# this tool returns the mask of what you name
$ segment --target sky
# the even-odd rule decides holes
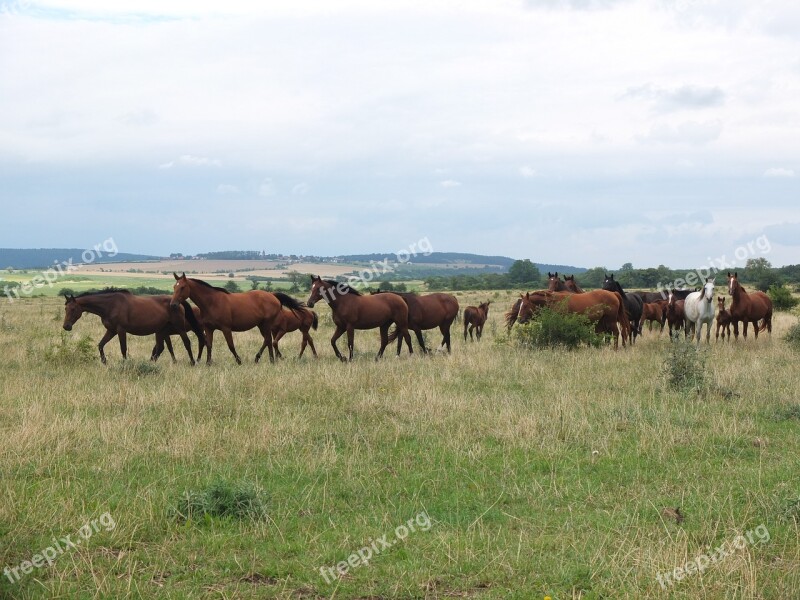
[[[584,267],[700,266],[767,236],[769,252],[757,251],[775,266],[800,263],[800,4],[795,0],[394,0],[190,1],[146,0],[0,0],[0,247],[90,247],[112,237],[120,251],[161,255],[233,249],[320,255],[399,251],[426,237],[435,251],[472,252]]]

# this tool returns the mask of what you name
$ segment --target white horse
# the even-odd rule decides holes
[[[710,336],[712,323],[715,317],[716,307],[714,303],[714,284],[713,280],[710,276],[704,285],[703,290],[694,292],[690,294],[685,298],[684,309],[686,320],[695,324],[697,344],[700,344],[703,323],[707,325],[707,343],[710,343]]]

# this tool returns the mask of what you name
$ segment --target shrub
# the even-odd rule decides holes
[[[228,291],[234,293],[241,291],[235,281],[228,281],[223,287]]]
[[[774,309],[780,311],[790,310],[800,303],[800,301],[794,297],[789,289],[784,285],[778,285],[774,284],[769,287],[767,292],[773,304]]]
[[[530,322],[517,327],[514,334],[517,342],[525,348],[552,348],[561,347],[571,350],[575,349],[585,344],[594,347],[599,345],[602,338],[596,333],[594,324],[584,314],[569,313],[559,308],[553,308],[545,307],[540,310]]]
[[[672,389],[683,392],[694,392],[701,393],[707,390],[709,383],[705,366],[705,355],[689,340],[679,340],[670,344],[662,369],[667,385]]]
[[[60,343],[51,346],[45,350],[44,355],[45,361],[54,364],[66,365],[83,364],[91,362],[95,359],[95,354],[96,350],[94,344],[89,336],[84,336],[74,343],[66,332],[61,332]]]
[[[245,480],[232,482],[222,479],[217,479],[200,490],[185,490],[168,512],[170,517],[179,521],[193,521],[204,518],[237,518],[262,519],[267,516],[267,495],[258,485]]]
[[[796,351],[800,351],[800,322],[797,322],[789,328],[783,339],[790,347],[792,349]]]

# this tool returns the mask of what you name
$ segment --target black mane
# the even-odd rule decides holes
[[[75,298],[77,298],[98,295],[116,293],[121,293],[130,295],[132,294],[129,290],[122,288],[116,288],[110,287],[102,290],[96,291],[87,291],[80,294]]]
[[[191,278],[191,281],[193,281],[197,283],[207,287],[214,290],[222,292],[227,294],[231,293],[228,290],[222,287],[213,286],[210,284],[202,280],[198,279]]]
[[[332,286],[337,287],[337,291],[342,290],[341,294],[349,294],[351,293],[357,296],[362,296],[361,292],[352,287],[348,283],[342,282],[338,282],[334,280],[322,280]]]

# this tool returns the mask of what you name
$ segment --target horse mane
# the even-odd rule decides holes
[[[231,294],[228,290],[222,287],[213,286],[205,281],[199,279],[191,278],[190,280],[197,283],[214,290],[222,292],[226,294]]]
[[[99,295],[117,293],[121,293],[130,295],[132,294],[129,290],[122,288],[118,288],[111,287],[96,291],[87,291],[80,294],[75,298]]]
[[[337,291],[342,290],[341,294],[349,294],[351,293],[357,296],[362,296],[361,292],[352,287],[348,283],[342,282],[338,282],[334,280],[328,280],[324,280],[324,282],[332,286],[337,287]]]

